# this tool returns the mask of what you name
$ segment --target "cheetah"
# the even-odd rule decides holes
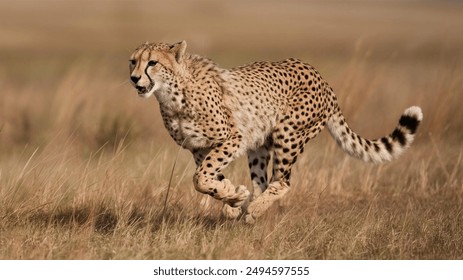
[[[192,180],[197,191],[223,201],[225,215],[231,218],[244,217],[246,223],[253,224],[276,201],[282,198],[290,188],[291,169],[308,141],[318,135],[325,126],[341,148],[349,155],[367,162],[378,163],[389,161],[399,156],[412,142],[417,129],[423,117],[420,107],[413,106],[405,110],[393,132],[386,136],[373,140],[363,138],[350,129],[341,111],[333,90],[314,67],[300,60],[292,58],[276,62],[258,62],[230,69],[223,69],[209,59],[186,52],[187,44],[183,41],[175,44],[157,43],[144,43],[136,49],[129,60],[130,80],[140,96],[146,98],[154,95],[158,101],[164,125],[175,142],[191,152],[197,167]],[[243,185],[235,186],[221,173],[230,163],[247,152],[252,184],[252,193]],[[268,179],[267,168],[273,159],[272,176]]]

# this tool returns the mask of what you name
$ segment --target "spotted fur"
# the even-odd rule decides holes
[[[228,70],[218,67],[212,60],[186,53],[186,42],[174,44],[144,44],[135,50],[130,59],[130,74],[132,83],[142,97],[156,96],[165,127],[176,142],[193,153],[197,167],[193,180],[196,190],[225,202],[225,214],[236,218],[244,209],[246,222],[252,223],[289,190],[291,170],[306,143],[317,135],[327,125],[331,134],[342,149],[352,156],[368,162],[380,163],[397,157],[410,145],[423,116],[420,108],[415,106],[409,108],[403,113],[395,130],[387,136],[374,140],[362,138],[348,127],[332,89],[313,66],[296,59],[289,59],[277,62],[258,62]],[[246,186],[234,186],[221,172],[234,160],[247,152],[253,187],[252,197]],[[268,179],[267,168],[273,158],[272,176]]]

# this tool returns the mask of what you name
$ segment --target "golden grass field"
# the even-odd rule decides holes
[[[463,255],[463,73],[463,5],[455,1],[266,1],[98,1],[0,1],[0,259],[461,259]],[[314,65],[334,89],[351,127],[363,137],[376,138],[391,132],[404,109],[412,105],[422,106],[425,118],[412,146],[399,160],[383,165],[369,165],[350,158],[339,149],[326,131],[309,143],[294,168],[290,193],[253,226],[220,218],[220,202],[212,201],[208,209],[199,207],[202,197],[193,188],[194,163],[189,153],[179,149],[169,137],[162,124],[155,99],[141,100],[128,82],[128,61],[131,50],[144,41],[176,41],[187,40],[189,51],[208,56],[226,68],[258,60],[276,60],[289,57],[298,57]],[[242,158],[225,171],[234,183],[250,184],[246,161]],[[170,193],[165,203],[169,183]]]

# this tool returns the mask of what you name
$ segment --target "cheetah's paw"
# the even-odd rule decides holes
[[[231,207],[235,208],[239,208],[244,204],[245,204],[249,197],[250,197],[250,193],[248,189],[245,186],[241,185],[237,187],[236,186],[235,193],[236,194],[234,194],[228,198],[227,197],[226,203],[230,205]]]
[[[255,224],[256,220],[251,214],[246,214],[245,217],[245,223],[249,225],[251,225]]]
[[[239,217],[242,212],[242,211],[241,207],[233,207],[227,204],[224,204],[222,210],[222,212],[223,216],[229,219],[235,219]]]

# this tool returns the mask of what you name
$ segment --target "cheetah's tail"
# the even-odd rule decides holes
[[[334,113],[328,122],[328,127],[331,134],[342,149],[350,155],[367,162],[379,163],[389,161],[398,157],[413,142],[415,133],[423,117],[421,108],[417,106],[413,106],[406,109],[401,116],[398,124],[394,131],[387,136],[374,140],[369,140],[361,137],[351,130],[348,126],[340,110]]]

